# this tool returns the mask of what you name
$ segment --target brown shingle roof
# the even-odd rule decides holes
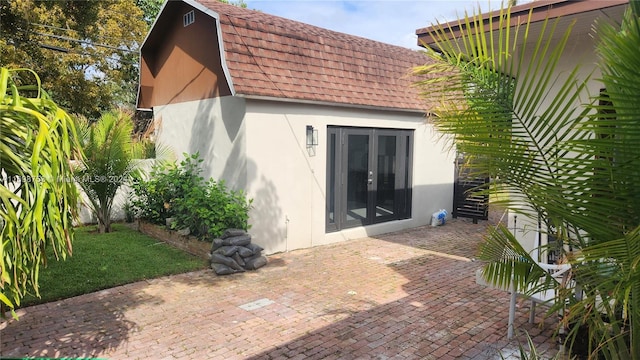
[[[197,0],[201,4],[219,14],[226,60],[236,94],[367,106],[409,110],[424,111],[426,106],[424,100],[419,98],[417,90],[410,85],[415,79],[408,75],[412,67],[431,61],[425,54],[405,48],[333,31],[256,11],[229,5],[213,0]]]

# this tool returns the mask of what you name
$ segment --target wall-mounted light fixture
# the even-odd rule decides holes
[[[316,146],[318,145],[318,130],[313,127],[314,126],[308,125],[306,127],[306,143],[307,147]]]

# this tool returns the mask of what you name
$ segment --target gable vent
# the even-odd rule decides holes
[[[183,26],[186,27],[195,22],[195,14],[194,10],[191,10],[183,15]]]

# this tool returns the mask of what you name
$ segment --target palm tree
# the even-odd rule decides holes
[[[0,68],[0,265],[0,306],[3,317],[5,308],[13,309],[27,292],[33,291],[38,296],[38,277],[40,265],[46,264],[45,247],[52,247],[56,257],[66,258],[72,251],[73,228],[72,223],[77,211],[77,191],[72,179],[70,159],[79,157],[79,145],[71,118],[51,100],[41,88],[38,76],[30,70]],[[29,98],[21,94],[31,94]]]
[[[513,29],[509,9],[503,10],[487,24],[478,16],[467,16],[460,24],[463,31],[457,39],[449,39],[445,26],[437,26],[432,34],[439,52],[428,52],[436,62],[415,69],[416,73],[428,77],[417,84],[431,100],[440,103],[433,111],[437,117],[434,123],[438,130],[450,136],[456,149],[468,156],[470,170],[491,178],[492,182],[479,191],[491,194],[498,204],[541,223],[539,232],[548,228],[563,245],[564,256],[572,265],[572,277],[581,289],[576,295],[560,291],[554,310],[569,302],[569,311],[565,313],[564,324],[572,324],[568,345],[575,344],[579,329],[588,329],[588,352],[590,356],[601,355],[611,359],[640,359],[640,187],[638,183],[640,168],[640,79],[640,36],[640,4],[633,0],[620,26],[598,23],[596,36],[602,79],[581,78],[577,67],[558,78],[558,67],[572,29],[560,33],[556,28],[559,21],[545,21],[534,38],[530,19]],[[512,282],[518,291],[534,291],[559,285],[537,263],[538,259],[526,252],[507,228],[499,226],[488,234],[481,250],[481,257],[488,262],[483,270],[485,278],[496,285],[505,286]],[[599,81],[606,91],[592,96],[586,104],[580,102],[589,82]]]
[[[89,207],[97,219],[100,233],[111,232],[111,214],[117,190],[139,172],[135,165],[133,160],[141,157],[142,149],[140,145],[132,140],[133,124],[131,117],[122,111],[112,111],[103,114],[97,122],[91,124],[85,119],[79,118],[78,127],[85,158],[84,163],[76,171],[76,178],[80,187],[87,195]]]

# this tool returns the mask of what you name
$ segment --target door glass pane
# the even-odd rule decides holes
[[[369,139],[369,135],[363,135],[349,134],[347,141],[348,146],[347,153],[347,190],[346,221],[352,221],[356,220],[363,223],[367,220],[368,194],[368,179]]]
[[[336,220],[335,213],[336,183],[336,133],[330,134],[328,150],[328,179],[327,204],[327,208],[328,224],[334,224]]]
[[[396,158],[396,136],[384,135],[378,135],[377,162],[377,186],[376,199],[375,216],[377,217],[394,215],[395,197]]]
[[[412,136],[406,136],[405,139],[406,145],[404,153],[404,171],[405,169],[404,178],[404,183],[402,187],[403,204],[403,208],[401,216],[404,218],[410,218],[412,205],[411,198],[412,198],[411,169],[412,162],[411,161],[411,146]]]

